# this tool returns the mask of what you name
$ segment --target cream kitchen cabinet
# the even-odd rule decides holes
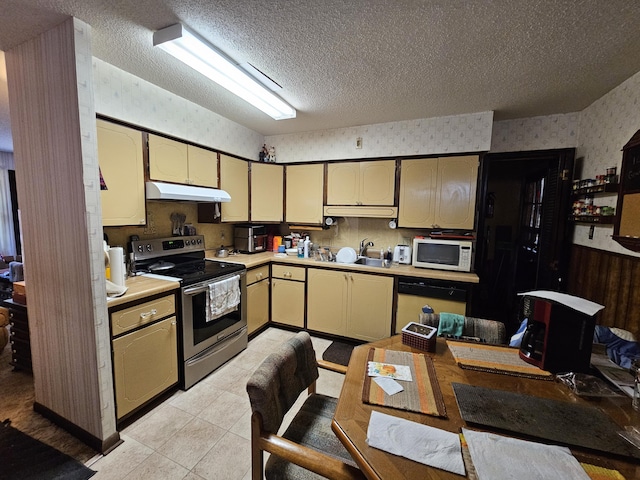
[[[100,171],[108,190],[101,190],[102,220],[104,226],[144,225],[146,221],[145,190],[144,177],[142,132],[98,119],[97,124],[97,133],[98,155]]]
[[[393,297],[393,277],[374,275],[313,268],[308,270],[307,329],[368,341],[378,340],[390,336]]]
[[[178,369],[177,320],[175,314],[175,294],[170,294],[135,305],[128,306],[110,311],[114,380],[117,419],[121,419],[178,383]]]
[[[391,206],[395,204],[395,160],[390,160],[380,161],[346,162],[329,163],[327,167],[327,205],[342,205]]]
[[[149,166],[150,178],[154,180],[216,188],[218,184],[217,172],[218,168],[216,152],[162,137],[149,133]]]
[[[249,334],[253,333],[269,322],[269,290],[270,284],[269,265],[264,265],[259,267],[248,270],[246,275],[247,283],[247,326]]]
[[[403,160],[400,165],[400,182],[398,226],[410,228],[445,228],[470,230],[474,228],[478,167],[479,161],[477,155]]]
[[[221,220],[224,222],[245,222],[249,220],[249,177],[248,162],[222,154],[220,156],[220,188],[228,193],[231,198],[230,202],[221,203]]]
[[[283,217],[284,167],[280,165],[265,163],[252,162],[250,175],[251,185],[251,205],[250,214],[252,222],[283,222]]]
[[[319,164],[293,165],[286,165],[286,222],[290,224],[322,224],[323,220],[324,171],[324,164]]]
[[[273,264],[271,274],[271,320],[274,322],[304,328],[305,304],[305,269],[302,267],[296,267]]]

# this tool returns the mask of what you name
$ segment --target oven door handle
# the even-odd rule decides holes
[[[188,288],[183,291],[183,294],[189,296],[197,295],[198,294],[206,291],[209,290],[209,284],[192,288]]]

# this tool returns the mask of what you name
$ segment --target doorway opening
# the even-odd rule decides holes
[[[575,149],[489,154],[484,157],[481,168],[481,201],[479,207],[475,269],[481,280],[473,297],[471,311],[474,316],[502,321],[506,327],[509,335],[515,332],[521,320],[518,316],[520,304],[518,293],[540,289],[566,292],[566,281],[572,232],[568,217]]]

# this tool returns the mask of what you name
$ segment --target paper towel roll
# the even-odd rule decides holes
[[[109,249],[109,253],[111,272],[111,282],[119,286],[125,286],[125,278],[126,268],[124,262],[124,251],[122,247],[112,247]]]

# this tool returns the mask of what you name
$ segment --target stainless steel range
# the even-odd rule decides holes
[[[181,387],[186,390],[246,348],[248,341],[246,315],[246,268],[242,265],[229,262],[220,262],[205,259],[204,236],[185,236],[133,241],[131,247],[135,272],[143,272],[178,278],[181,284],[181,348],[179,354],[181,365]]]

